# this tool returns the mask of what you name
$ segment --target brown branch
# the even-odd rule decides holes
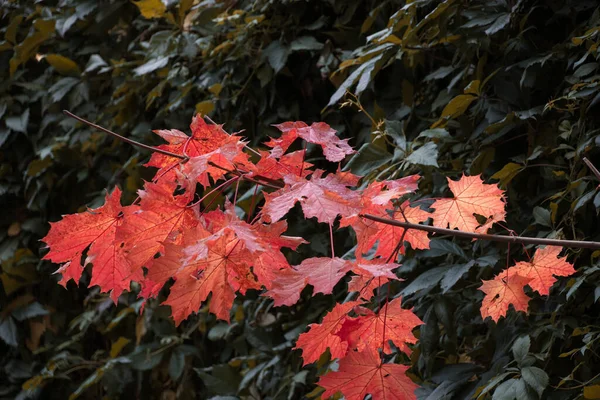
[[[507,243],[531,244],[538,245],[549,245],[576,248],[600,249],[600,242],[585,241],[552,239],[517,236],[510,236],[490,234],[482,234],[462,231],[435,227],[431,226],[398,221],[393,219],[383,218],[368,214],[360,214],[360,217],[381,223],[405,228],[406,229],[413,229],[420,230],[432,233],[444,234],[464,238],[493,241]]]
[[[596,177],[599,181],[600,179],[600,171],[592,164],[590,160],[585,157],[583,157],[583,160],[584,162]]]
[[[101,131],[121,140],[132,145],[165,155],[181,159],[182,160],[187,161],[189,158],[186,156],[174,153],[152,146],[147,145],[125,137],[118,134],[110,130],[99,125],[95,124],[80,117],[72,113],[67,110],[63,110],[64,114],[85,124],[91,127]]]

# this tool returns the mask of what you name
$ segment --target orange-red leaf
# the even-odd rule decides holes
[[[529,283],[532,279],[514,273],[510,274],[510,269],[489,280],[483,280],[483,284],[479,289],[486,294],[482,302],[481,311],[483,320],[490,316],[496,323],[501,316],[505,316],[511,303],[516,311],[527,311],[528,303],[530,299],[524,292],[524,286]]]
[[[449,227],[452,229],[457,229],[470,232],[477,232],[478,226],[482,225],[477,220],[474,213],[488,219],[492,218],[496,222],[504,220],[505,211],[504,192],[495,184],[484,184],[480,176],[462,176],[458,181],[454,181],[448,178],[448,184],[450,189],[454,195],[454,198],[448,199],[439,199],[435,201],[431,207],[436,210],[431,214],[434,225],[443,228]],[[490,229],[492,224],[487,224],[485,228]]]
[[[318,122],[314,123],[309,126],[303,122],[298,121],[296,122],[286,122],[275,126],[282,132],[282,136],[278,139],[272,139],[265,144],[273,148],[273,154],[280,156],[285,152],[295,139],[299,137],[310,143],[317,144],[321,146],[326,159],[333,162],[338,162],[344,159],[346,156],[355,152],[347,143],[348,139],[341,140],[336,136],[336,131],[327,124],[323,122]]]
[[[357,308],[356,311],[361,314],[357,318],[349,319],[345,322],[339,333],[340,336],[347,341],[350,348],[360,350],[369,349],[376,351],[384,346],[383,351],[389,353],[391,349],[389,342],[390,340],[402,351],[410,355],[411,351],[407,344],[416,344],[417,340],[412,331],[415,327],[424,323],[410,310],[401,308],[401,299],[397,298],[386,304],[376,313],[366,308],[362,307]]]
[[[99,285],[102,292],[111,292],[111,296],[115,301],[124,290],[128,290],[131,280],[141,278],[140,273],[132,276],[130,264],[125,258],[121,248],[115,241],[115,236],[117,228],[122,225],[124,215],[131,213],[136,208],[130,207],[123,208],[120,204],[121,191],[117,187],[111,194],[106,196],[105,204],[101,207],[77,214],[64,216],[62,220],[51,224],[51,228],[47,236],[42,239],[51,249],[43,258],[56,263],[66,263],[57,271],[63,274],[60,284],[65,285],[71,278],[78,282],[83,269],[81,262],[82,253],[89,247],[85,264],[93,262],[92,277],[90,286]]]
[[[220,319],[229,321],[229,316],[236,290],[244,294],[247,289],[260,289],[259,285],[250,269],[248,262],[252,259],[251,254],[233,233],[229,232],[215,239],[207,238],[206,246],[207,253],[201,252],[199,258],[196,251],[198,247],[192,246],[183,250],[179,258],[183,268],[175,275],[176,281],[172,288],[169,296],[164,304],[171,305],[173,318],[177,324],[199,309],[201,303],[212,293],[209,310]]]
[[[416,399],[414,391],[419,387],[406,376],[406,372],[410,367],[396,364],[382,364],[378,353],[369,350],[358,352],[350,351],[346,357],[340,360],[338,370],[327,374],[319,379],[318,385],[326,389],[322,396],[324,399],[334,395],[339,392],[343,394],[346,400],[363,400],[367,394],[371,395],[373,400],[411,400]]]
[[[320,324],[315,323],[309,325],[307,332],[301,334],[297,340],[295,349],[302,349],[303,366],[317,361],[328,348],[332,358],[342,358],[346,355],[348,348],[348,343],[337,335],[344,322],[348,318],[347,313],[360,302],[349,302],[341,304],[336,304],[333,309],[324,316]]]
[[[511,274],[516,274],[532,279],[527,283],[532,289],[537,291],[542,295],[548,295],[551,287],[556,281],[555,276],[569,276],[576,272],[572,264],[566,261],[566,257],[558,258],[562,248],[557,246],[546,246],[545,248],[537,249],[531,262],[519,262],[514,266],[508,269]]]
[[[273,283],[273,288],[265,294],[275,299],[275,306],[284,305],[291,305],[296,303],[300,296],[301,291],[307,283],[312,285],[315,293],[331,294],[334,287],[344,275],[352,269],[353,265],[350,261],[339,258],[316,257],[306,259],[299,265],[292,269],[280,271],[277,277]]]
[[[391,280],[396,280],[398,279],[392,270],[399,267],[399,264],[393,263],[384,263],[377,259],[375,260],[364,260],[353,268],[353,272],[357,274],[355,277],[354,275],[348,285],[348,292],[359,292],[359,297],[366,300],[370,299],[373,295],[373,291]]]
[[[189,194],[174,196],[172,187],[164,184],[146,183],[144,189],[138,193],[141,199],[140,210],[126,215],[122,225],[117,232],[117,240],[124,242],[123,249],[134,271],[151,263],[157,253],[161,252],[165,243],[174,242],[183,230],[197,225],[198,221],[196,214],[187,204],[191,198]]]
[[[349,189],[348,187],[356,184],[359,178],[347,173],[328,174],[325,178],[321,178],[323,171],[317,170],[312,175],[309,181],[294,175],[286,175],[284,179],[286,184],[284,188],[269,194],[265,192],[265,204],[262,210],[267,219],[274,222],[280,220],[297,202],[301,203],[304,214],[306,218],[316,217],[319,222],[332,224],[338,215],[347,216],[356,214],[359,210],[360,195],[355,191]]]

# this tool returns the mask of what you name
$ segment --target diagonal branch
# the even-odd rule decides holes
[[[482,234],[442,228],[431,226],[398,221],[393,219],[383,218],[368,214],[361,214],[360,217],[364,218],[385,224],[402,227],[406,229],[413,229],[420,230],[432,233],[444,234],[464,238],[493,241],[505,243],[511,243],[558,246],[576,248],[600,249],[600,242],[587,241],[567,240],[540,238],[517,236],[510,236],[490,234]]]
[[[85,124],[101,131],[132,145],[152,151],[158,153],[177,158],[186,161],[190,158],[185,156],[167,151],[153,146],[147,145],[125,137],[99,125],[95,124],[80,117],[72,113],[67,110],[63,110],[64,114]]]

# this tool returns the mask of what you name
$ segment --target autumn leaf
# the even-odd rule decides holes
[[[403,238],[403,242],[407,242],[415,249],[425,249],[429,248],[429,239],[426,232],[417,230],[405,230],[404,228],[382,223],[359,217],[342,219],[340,226],[346,226],[350,225],[356,233],[357,241],[356,253],[358,258],[370,251],[377,242],[377,248],[374,254],[388,260],[398,245],[401,238]],[[404,222],[408,222],[417,224],[425,221],[430,218],[431,214],[417,207],[410,207],[407,201],[398,207],[403,212],[397,211],[393,219]],[[367,208],[363,208],[363,212],[379,217],[390,218],[387,208],[394,208],[390,203],[386,206],[371,205]],[[405,250],[404,243],[402,243],[399,249],[399,254],[404,254]]]
[[[116,240],[123,242],[123,250],[134,271],[144,266],[148,267],[155,255],[161,252],[164,244],[175,240],[182,230],[195,226],[198,222],[195,212],[187,206],[191,198],[190,194],[185,194],[177,196],[173,195],[174,186],[147,182],[142,190],[138,192],[141,199],[139,210],[125,215],[123,223],[117,231]]]
[[[555,276],[570,276],[576,272],[572,264],[566,261],[566,257],[558,258],[563,247],[555,246],[546,246],[545,248],[537,249],[531,262],[519,262],[514,266],[508,269],[511,274],[515,274],[532,279],[527,283],[532,289],[538,291],[540,295],[548,295],[551,287],[556,281]]]
[[[275,300],[274,306],[295,304],[299,299],[301,291],[307,284],[311,284],[314,288],[314,293],[331,294],[334,287],[344,275],[354,267],[350,261],[335,257],[334,258],[322,257],[314,257],[303,260],[300,265],[296,266],[292,269],[280,271],[277,277],[273,283],[272,289],[265,294]]]
[[[494,221],[503,221],[505,213],[505,204],[502,190],[495,184],[484,184],[480,176],[463,176],[458,181],[454,181],[448,178],[448,185],[455,197],[451,199],[439,199],[435,201],[431,207],[436,210],[431,214],[433,220],[433,224],[438,227],[445,228],[449,226],[452,229],[457,229],[470,232],[476,232],[478,226],[482,225],[477,220],[474,214],[480,215],[486,219],[493,217]]]
[[[359,292],[359,297],[366,300],[370,299],[373,295],[373,291],[377,288],[385,284],[391,280],[399,280],[392,271],[392,270],[399,267],[401,265],[394,263],[384,263],[380,260],[377,259],[373,260],[363,260],[351,270],[357,275],[353,276],[348,285],[348,292]]]
[[[318,144],[322,147],[326,160],[333,162],[338,162],[343,160],[348,155],[356,152],[347,143],[348,139],[341,140],[336,136],[336,131],[327,124],[323,122],[318,122],[314,123],[309,126],[303,122],[297,122],[286,122],[274,126],[282,132],[282,136],[278,139],[272,139],[265,144],[273,148],[273,153],[279,155],[285,153],[294,140],[299,137],[310,143]]]
[[[89,287],[99,285],[102,292],[111,292],[111,298],[115,301],[124,290],[128,290],[132,279],[136,280],[142,277],[138,274],[132,275],[131,267],[115,238],[117,228],[122,225],[124,212],[129,214],[136,209],[131,207],[123,208],[120,203],[121,191],[117,187],[111,194],[106,196],[104,206],[77,214],[64,216],[61,221],[53,223],[47,236],[42,239],[51,250],[42,258],[57,263],[66,263],[56,271],[63,274],[60,282],[64,287],[71,278],[78,283],[83,270],[81,259],[83,252],[89,247],[84,265],[93,262],[92,276]]]
[[[356,310],[360,315],[356,318],[346,320],[339,332],[339,336],[347,341],[349,348],[361,351],[369,348],[375,352],[383,346],[383,351],[387,353],[391,353],[390,340],[402,351],[410,355],[411,350],[406,344],[413,344],[418,341],[411,331],[417,326],[424,323],[410,310],[401,308],[401,299],[397,298],[386,304],[376,313],[364,307],[357,308]]]
[[[275,180],[280,179],[287,175],[292,175],[305,177],[312,173],[311,168],[313,165],[305,161],[305,149],[287,154],[285,154],[279,158],[274,156],[272,152],[260,151],[261,159],[257,162],[255,171],[250,175],[258,175]]]
[[[231,310],[236,290],[243,294],[249,289],[259,289],[260,287],[253,274],[248,263],[252,258],[250,253],[233,233],[228,232],[214,239],[212,235],[205,239],[207,252],[197,252],[198,245],[186,247],[180,252],[179,262],[183,266],[175,276],[176,280],[167,299],[164,304],[171,306],[173,318],[177,325],[192,313],[197,311],[202,303],[212,294],[208,310],[213,313],[220,319],[229,321],[229,311]]]
[[[340,360],[338,370],[327,374],[319,379],[318,385],[326,389],[321,398],[328,398],[339,392],[343,394],[346,400],[363,400],[367,394],[371,395],[373,400],[412,400],[416,398],[413,392],[419,387],[406,376],[406,372],[410,367],[396,364],[382,364],[379,355],[371,349],[359,352],[355,351],[349,352],[346,357]]]
[[[317,361],[323,353],[329,349],[332,358],[342,358],[346,355],[348,347],[347,341],[343,340],[337,334],[345,320],[349,318],[347,314],[351,311],[353,307],[359,304],[359,302],[349,302],[341,304],[336,304],[333,309],[326,314],[320,324],[314,323],[309,325],[307,332],[300,334],[294,349],[302,349],[303,366]]]
[[[511,303],[516,311],[527,311],[528,303],[530,299],[524,292],[524,286],[530,282],[532,278],[519,275],[515,273],[510,274],[510,269],[489,280],[482,280],[483,284],[479,289],[486,294],[482,302],[481,313],[483,320],[490,316],[493,321],[497,322],[501,316],[505,316]]]
[[[347,187],[356,184],[359,178],[347,173],[330,174],[323,178],[323,171],[317,169],[308,180],[292,175],[287,175],[283,178],[287,186],[272,193],[265,193],[265,203],[262,210],[268,221],[274,222],[280,220],[297,202],[301,203],[304,214],[306,218],[316,217],[319,222],[332,224],[339,215],[346,216],[356,214],[359,210],[360,195]]]

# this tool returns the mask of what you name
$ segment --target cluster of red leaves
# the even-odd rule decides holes
[[[435,226],[455,228],[471,232],[486,232],[505,217],[503,192],[496,185],[484,184],[479,176],[462,177],[457,181],[447,180],[454,198],[436,199],[430,212],[401,199],[417,190],[419,176],[371,183],[362,189],[357,188],[360,178],[348,172],[325,173],[304,160],[304,151],[287,152],[296,138],[321,146],[327,161],[339,162],[355,151],[325,123],[286,122],[277,126],[283,135],[266,143],[272,150],[256,152],[254,160],[246,150],[246,142],[197,116],[191,123],[191,137],[178,130],[155,131],[169,143],[162,145],[146,165],[158,169],[152,182],[146,182],[134,204],[121,206],[121,192],[117,187],[107,198],[102,207],[73,215],[51,224],[50,233],[42,240],[51,248],[44,258],[63,265],[59,268],[64,286],[71,279],[78,283],[85,265],[92,264],[90,286],[97,285],[115,301],[135,281],[141,284],[140,298],[156,298],[166,282],[174,280],[166,301],[177,324],[199,309],[203,302],[208,302],[210,311],[220,319],[228,321],[236,293],[265,289],[263,293],[273,299],[276,306],[296,304],[305,285],[312,285],[314,293],[330,294],[338,282],[350,272],[349,292],[358,292],[358,300],[336,305],[319,324],[313,324],[298,339],[297,348],[302,350],[305,365],[315,362],[328,350],[333,358],[339,359],[339,369],[322,377],[319,383],[325,390],[325,397],[341,391],[348,400],[358,400],[370,393],[374,399],[413,399],[416,386],[404,373],[408,367],[383,363],[379,352],[390,353],[390,341],[401,351],[411,353],[408,345],[416,343],[412,330],[423,322],[409,310],[403,309],[399,298],[385,303],[375,312],[363,306],[371,301],[375,289],[398,277],[391,271],[400,266],[392,261],[405,252],[406,242],[414,249],[429,249],[429,238],[424,231],[410,230],[366,219],[360,215],[367,214],[420,224],[431,218]],[[557,275],[570,275],[573,267],[557,257],[560,249],[547,248],[537,252],[532,262],[521,262],[481,287],[486,294],[481,315],[497,320],[512,304],[516,310],[526,310],[528,300],[523,291],[525,284],[542,294],[547,294]],[[340,227],[351,227],[356,234],[357,242],[354,261],[332,257],[312,257],[292,267],[282,252],[282,248],[294,250],[306,241],[299,237],[284,236],[288,224],[282,218],[299,202],[305,216],[329,225],[330,233],[336,220]],[[278,182],[277,190],[263,193],[264,203],[252,221],[245,221],[237,215],[235,205],[228,201],[220,208],[211,211],[201,210],[202,199],[242,180],[272,186]],[[198,183],[209,193],[195,202]]]

